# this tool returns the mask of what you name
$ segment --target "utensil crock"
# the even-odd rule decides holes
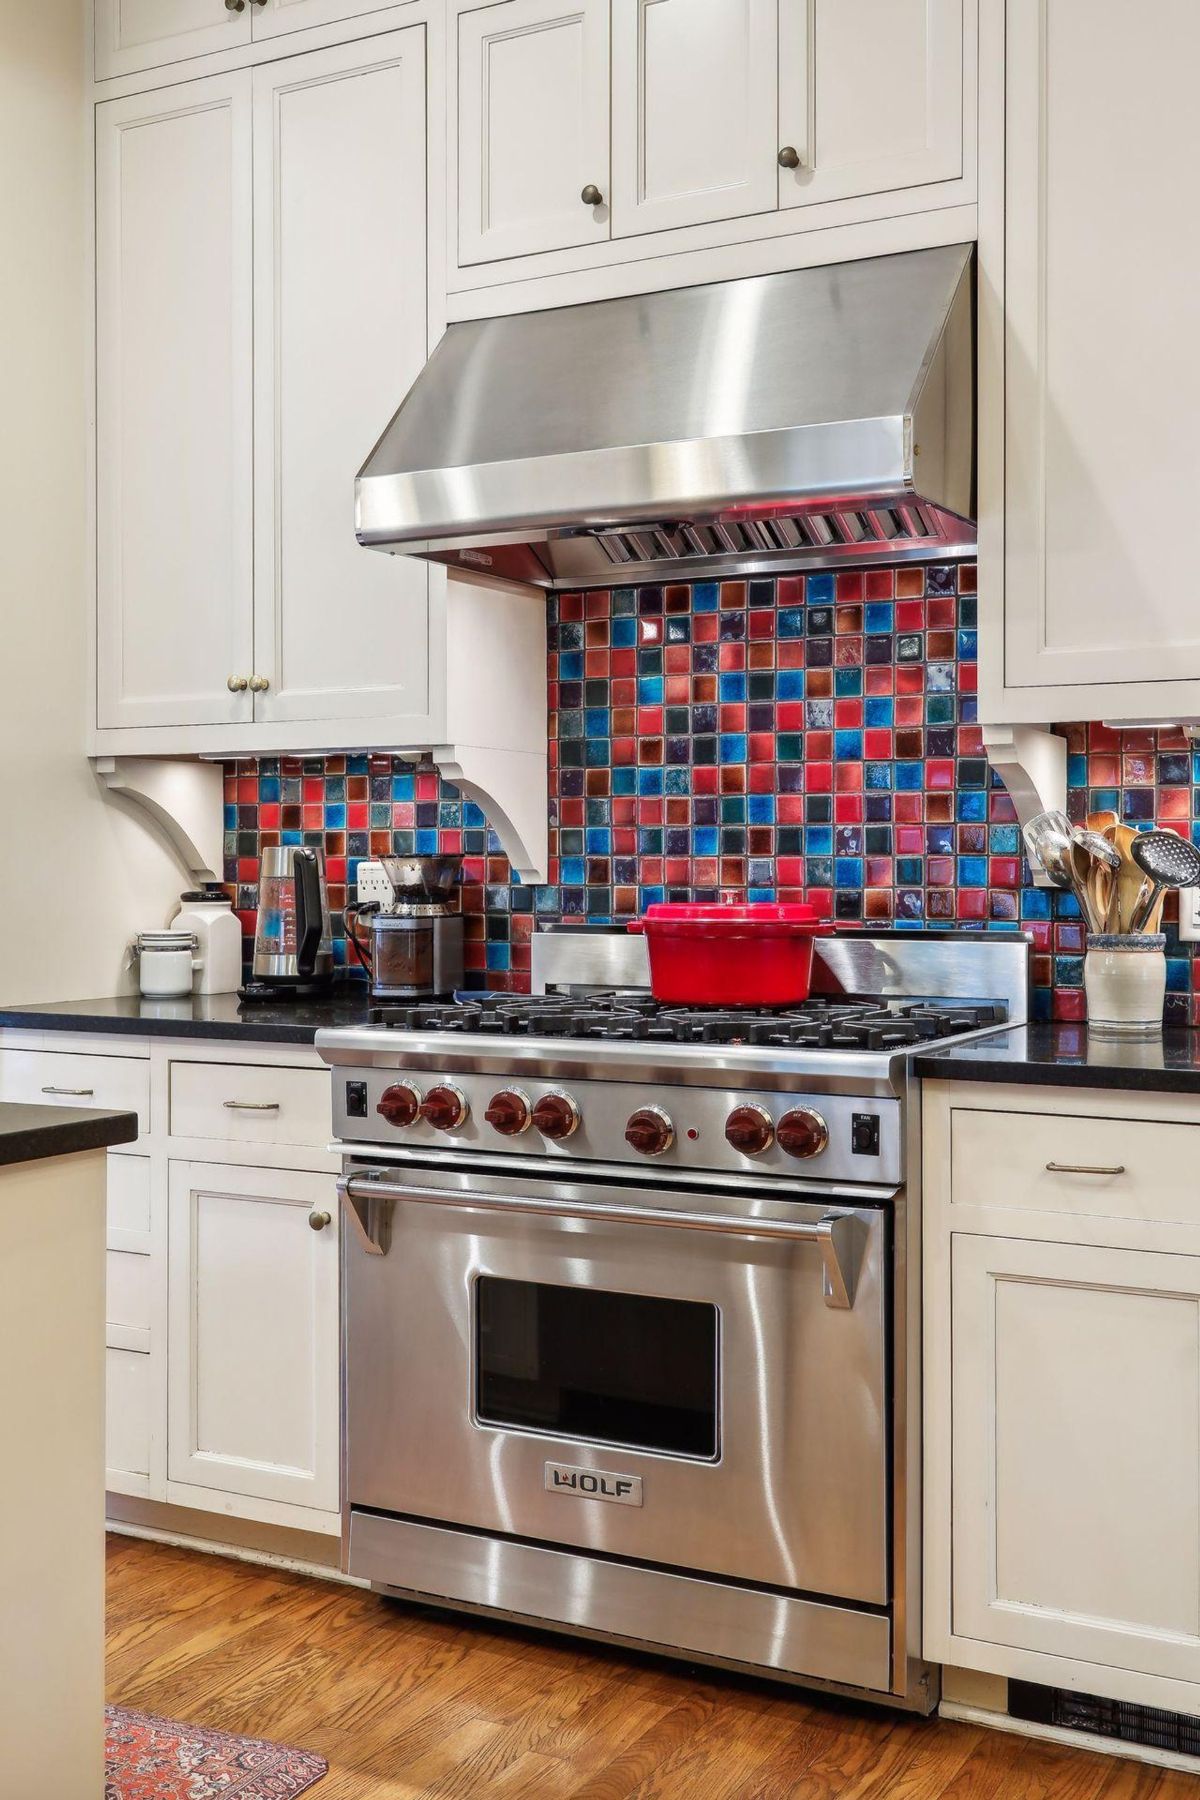
[[[1166,984],[1165,934],[1100,934],[1090,937],[1084,961],[1084,983],[1087,999],[1089,1032],[1095,1036],[1115,1038],[1144,1038],[1161,1034]]]

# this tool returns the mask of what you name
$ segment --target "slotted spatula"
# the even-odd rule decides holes
[[[1193,886],[1200,883],[1200,852],[1187,840],[1170,831],[1157,830],[1135,835],[1130,854],[1138,868],[1150,879],[1150,893],[1141,896],[1130,920],[1129,929],[1134,932],[1144,929],[1165,889]]]

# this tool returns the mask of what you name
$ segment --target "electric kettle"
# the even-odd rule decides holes
[[[304,998],[325,991],[332,980],[333,962],[323,854],[310,847],[288,846],[265,848],[261,857],[258,905],[251,979],[242,991],[242,998]]]

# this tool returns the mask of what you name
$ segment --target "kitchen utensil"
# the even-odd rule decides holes
[[[461,987],[464,979],[464,931],[462,914],[446,905],[410,905],[402,912],[387,912],[374,902],[345,908],[346,932],[356,958],[369,977],[371,999],[382,1001],[413,1001],[446,997]]]
[[[1110,842],[1097,831],[1084,827],[1074,831],[1075,850],[1073,854],[1073,867],[1079,876],[1081,852],[1086,864],[1083,874],[1090,912],[1095,921],[1091,929],[1103,932],[1109,927],[1111,905],[1115,887],[1115,879],[1121,868],[1121,858]]]
[[[191,995],[197,939],[190,931],[169,930],[140,933],[131,947],[138,963],[140,995],[150,999],[173,999]]]
[[[1120,822],[1117,814],[1109,810],[1095,811],[1088,814],[1085,821],[1085,828],[1091,831],[1102,834],[1111,827],[1115,827]]]
[[[306,997],[324,991],[331,981],[333,967],[330,926],[322,853],[314,848],[296,846],[272,847],[263,850],[260,870],[259,897],[251,983],[241,991],[244,998]]]
[[[1136,865],[1151,880],[1151,896],[1140,896],[1136,909],[1137,917],[1130,922],[1134,929],[1147,922],[1164,889],[1192,886],[1200,882],[1200,851],[1185,839],[1170,831],[1158,830],[1137,834],[1131,846],[1131,856]]]
[[[1161,1032],[1166,976],[1163,935],[1151,934],[1098,934],[1089,941],[1084,961],[1084,983],[1087,1000],[1089,1033],[1102,1037],[1151,1037]]]
[[[1116,878],[1115,915],[1113,922],[1120,933],[1128,932],[1137,899],[1144,877],[1131,857],[1130,847],[1139,834],[1132,828],[1118,821],[1115,825],[1104,828],[1103,835],[1110,841],[1122,860],[1122,866]]]
[[[1076,880],[1073,862],[1073,829],[1065,814],[1057,811],[1049,811],[1036,816],[1023,827],[1023,834],[1030,857],[1042,867],[1054,886],[1065,889],[1073,889]]]
[[[226,891],[217,883],[206,883],[203,888],[182,893],[180,906],[170,923],[171,930],[192,932],[196,940],[197,950],[193,991],[202,994],[235,992],[240,984],[242,969],[242,930]]]
[[[809,997],[814,939],[829,929],[807,904],[758,903],[739,905],[704,903],[660,903],[649,906],[643,918],[630,923],[630,931],[644,932],[647,942],[652,992],[656,1000],[678,1005],[740,1007],[793,1005]]]

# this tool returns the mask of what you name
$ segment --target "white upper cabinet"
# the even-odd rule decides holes
[[[403,31],[262,66],[254,70],[255,274],[255,673],[270,684],[255,696],[256,718],[268,721],[387,717],[402,738],[429,720],[430,574],[424,561],[366,553],[354,536],[354,474],[424,362],[426,343],[424,158],[425,114],[422,32]]]
[[[458,261],[466,264],[604,241],[609,232],[609,0],[578,0],[574,7],[557,0],[504,0],[503,4],[461,12],[458,17]]]
[[[250,719],[252,696],[228,687],[228,676],[251,666],[252,529],[251,92],[249,72],[237,72],[102,105],[96,110],[98,724],[102,727],[217,724]]]
[[[613,234],[626,235],[715,221],[773,209],[776,205],[777,97],[776,93],[778,0],[612,0]]]
[[[1200,11],[1191,0],[1162,0],[1149,23],[1118,0],[1034,0],[1007,8],[1005,130],[987,125],[984,149],[1004,143],[994,205],[981,213],[981,622],[995,620],[995,632],[981,641],[981,707],[986,720],[1200,718],[1200,613],[1192,592],[1190,552],[1180,522],[1192,516],[1200,473],[1200,361],[1186,349],[1194,340],[1200,273],[1200,213],[1189,198],[1190,173],[1200,159],[1200,117],[1193,88],[1200,61]],[[988,418],[998,420],[996,438],[986,436]]]
[[[249,0],[249,7],[253,11],[252,32],[255,41],[266,40],[300,29],[338,23],[383,10],[395,4],[397,0]]]
[[[95,66],[98,80],[222,50],[235,50],[250,43],[253,3],[244,0],[240,8],[223,0],[95,0]]]
[[[963,169],[964,0],[779,0],[779,205],[795,207],[954,179]]]

